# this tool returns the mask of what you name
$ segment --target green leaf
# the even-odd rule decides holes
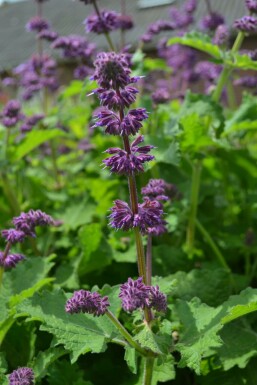
[[[65,304],[67,299],[64,293],[59,290],[52,292],[45,292],[41,294],[36,294],[33,298],[26,300],[19,305],[17,309],[17,316],[27,316],[29,321],[37,320],[42,323],[40,329],[48,332],[54,335],[56,344],[64,345],[65,349],[71,352],[71,362],[74,363],[80,355],[88,352],[99,353],[106,350],[107,344],[113,338],[117,337],[121,340],[123,340],[121,335],[117,331],[109,319],[105,316],[97,318],[87,314],[78,314],[70,315],[65,312]]]
[[[97,223],[94,223],[83,226],[80,230],[79,233],[79,241],[81,245],[83,254],[81,260],[79,270],[80,274],[84,274],[104,267],[110,264],[112,259],[112,250],[106,239],[103,236],[101,224]]]
[[[73,204],[67,207],[63,214],[58,215],[61,221],[62,219],[64,228],[68,230],[74,230],[80,226],[87,223],[90,223],[95,212],[95,205],[86,200],[80,203],[74,204]]]
[[[176,372],[175,371],[174,363],[174,359],[171,355],[167,355],[164,360],[160,361],[158,359],[156,360],[155,361],[153,372],[152,385],[156,385],[160,382],[166,382],[175,379]]]
[[[222,318],[222,323],[225,324],[243,316],[255,311],[257,311],[257,289],[253,289],[249,288],[240,293],[240,302],[242,302],[242,304],[235,303],[235,306],[231,307],[230,311],[229,309],[229,314]]]
[[[135,336],[135,340],[139,342],[141,346],[149,349],[158,354],[163,355],[167,354],[169,351],[171,347],[172,340],[171,335],[166,332],[155,334],[152,331],[148,326],[144,326],[144,328]]]
[[[50,367],[48,375],[48,383],[51,385],[94,385],[89,381],[84,380],[84,378],[85,370],[80,369],[78,365],[76,364],[71,365],[70,363],[64,360],[60,361],[58,361],[51,367]]]
[[[231,125],[228,130],[223,133],[223,136],[227,136],[231,134],[232,133],[236,133],[242,131],[253,131],[257,130],[257,120],[249,121],[251,120],[245,120]]]
[[[39,353],[34,359],[29,366],[34,370],[35,376],[38,380],[42,378],[46,375],[49,366],[53,364],[57,359],[66,354],[67,354],[67,351],[62,347],[52,347],[47,350]]]
[[[127,363],[128,366],[132,373],[137,374],[137,354],[135,349],[129,346],[126,346],[125,349],[125,354],[124,358]]]
[[[251,329],[246,323],[244,324],[241,322],[234,322],[231,324],[226,326],[220,331],[220,336],[224,344],[217,350],[217,354],[222,365],[224,370],[228,370],[237,365],[240,368],[245,368],[249,361],[252,357],[257,356],[257,336],[256,332]]]
[[[225,64],[233,68],[243,70],[257,70],[257,62],[252,60],[248,55],[241,55],[238,53],[236,53],[232,55],[229,54],[225,56],[224,60],[224,64]]]
[[[12,157],[11,155],[13,161],[16,161],[21,159],[28,154],[33,150],[38,147],[45,142],[55,138],[67,135],[64,131],[57,129],[54,129],[50,130],[37,130],[29,132],[21,143],[15,147],[15,152],[13,152]]]
[[[191,33],[187,33],[181,37],[172,37],[172,38],[168,40],[168,45],[180,44],[188,46],[199,50],[208,54],[213,57],[217,59],[221,59],[223,55],[223,54],[219,47],[218,46],[213,44],[211,39],[208,35],[198,32],[189,32]]]

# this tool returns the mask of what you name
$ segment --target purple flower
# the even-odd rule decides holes
[[[120,88],[125,88],[131,81],[130,75],[131,71],[128,66],[126,55],[122,54],[117,54],[113,52],[107,53],[103,52],[98,54],[96,59],[94,63],[95,68],[95,72],[92,79],[97,81],[100,87],[107,89],[111,89],[111,88],[116,90]]]
[[[252,32],[256,32],[257,30],[257,20],[255,17],[251,16],[245,16],[240,19],[235,20],[234,25],[234,27],[243,32],[249,33]]]
[[[257,0],[245,0],[245,3],[247,7],[251,13],[257,13]]]
[[[165,295],[159,290],[159,286],[154,286],[156,287],[151,286],[150,289],[149,298],[149,307],[154,309],[159,312],[166,312],[167,308],[167,300],[166,295]]]
[[[120,286],[120,292],[119,296],[122,301],[122,307],[125,311],[130,312],[134,311],[134,310],[146,307],[155,309],[159,312],[165,312],[167,308],[167,300],[165,294],[161,293],[158,286],[148,286],[143,283],[142,277],[135,280],[128,278],[128,281]]]
[[[129,15],[121,14],[119,14],[117,20],[117,28],[119,28],[124,31],[125,30],[127,30],[132,29],[134,25],[133,20]]]
[[[40,39],[45,40],[49,42],[53,42],[54,41],[58,38],[58,34],[57,32],[46,29],[43,29],[42,31],[38,33],[37,37]]]
[[[224,24],[222,24],[218,26],[215,32],[214,38],[213,39],[213,43],[219,46],[221,46],[227,43],[228,41],[229,36],[229,32],[228,27]]]
[[[36,114],[32,116],[27,118],[20,128],[20,130],[22,133],[31,131],[36,124],[45,117],[43,114]]]
[[[96,14],[91,15],[84,21],[85,27],[86,32],[93,32],[99,34],[100,34],[112,31],[118,28],[118,17],[119,17],[118,13],[117,13],[113,11],[104,10],[100,12],[100,17]]]
[[[190,12],[183,12],[179,9],[175,7],[172,7],[170,10],[170,16],[172,20],[175,29],[183,29],[189,26],[194,20]]]
[[[154,227],[159,225],[162,224],[162,217],[163,213],[162,204],[156,200],[149,200],[148,198],[144,198],[144,202],[143,203],[138,205],[138,213],[134,215],[133,224],[134,227],[139,227],[142,233],[146,233],[148,228]]]
[[[187,0],[183,7],[186,12],[188,13],[192,13],[196,10],[197,6],[197,0]]]
[[[26,25],[26,29],[31,32],[33,31],[37,32],[41,32],[43,30],[49,29],[50,26],[49,25],[48,21],[39,16],[34,16],[34,17],[30,19]]]
[[[255,76],[242,76],[242,77],[234,81],[234,84],[240,86],[248,88],[256,88],[257,86],[257,77]]]
[[[23,119],[24,115],[20,113],[21,105],[19,101],[15,100],[10,100],[5,106],[3,110],[2,117],[2,122],[4,126],[8,128],[13,127],[21,120]]]
[[[26,236],[26,234],[22,231],[14,229],[9,229],[7,230],[2,230],[1,234],[4,239],[12,244],[19,242],[23,242]]]
[[[114,201],[115,205],[115,206],[111,208],[111,214],[109,215],[111,228],[112,227],[116,229],[128,230],[133,227],[133,214],[131,209],[127,203],[123,201],[119,200]]]
[[[103,88],[99,88],[93,91],[98,97],[100,99],[101,105],[110,108],[118,109],[119,108],[129,107],[131,104],[135,102],[138,91],[135,87],[129,86],[124,87],[126,88],[120,89],[119,93],[113,90],[106,90]]]
[[[34,231],[36,226],[54,225],[54,221],[53,218],[40,210],[31,210],[27,213],[21,213],[21,215],[17,217],[14,217],[12,221],[16,229],[23,232],[27,235],[30,236],[35,237],[35,235]]]
[[[165,195],[168,190],[172,187],[172,185],[167,183],[162,179],[150,179],[150,180],[146,186],[141,189],[141,193],[146,196],[150,199],[163,200],[168,200],[168,196]]]
[[[5,268],[12,268],[16,266],[18,262],[26,258],[23,255],[19,254],[7,254],[5,258],[4,256],[4,252],[0,252],[0,266],[1,266]]]
[[[142,165],[146,162],[153,160],[154,156],[147,154],[155,147],[150,145],[140,147],[137,145],[143,141],[143,136],[140,136],[134,140],[131,144],[130,153],[120,148],[111,148],[105,151],[106,153],[114,155],[102,161],[108,168],[109,166],[111,171],[119,174],[130,175],[136,172],[143,172],[144,170]]]
[[[107,296],[101,297],[99,293],[95,292],[91,293],[90,291],[81,290],[75,291],[73,295],[66,303],[65,309],[68,313],[72,314],[77,313],[81,313],[79,312],[92,314],[95,316],[100,316],[105,314],[109,305],[110,307],[109,301]]]
[[[196,74],[198,74],[201,78],[210,82],[214,82],[218,77],[221,71],[222,71],[222,67],[221,66],[211,62],[206,61],[202,61],[198,63],[197,64],[195,70]]]
[[[68,58],[80,58],[88,60],[90,59],[95,50],[95,44],[88,42],[83,36],[77,35],[70,35],[68,36],[63,36],[59,37],[55,40],[51,46],[53,48],[58,49],[62,49],[63,51],[63,57]]]
[[[96,126],[106,127],[105,133],[115,135],[135,135],[139,130],[142,126],[141,121],[148,118],[145,108],[139,108],[135,109],[129,111],[127,115],[121,121],[118,115],[112,111],[107,109],[102,110],[97,114],[98,120],[96,123]]]
[[[155,236],[159,236],[167,232],[167,227],[166,229],[167,222],[163,220],[162,220],[160,224],[156,225],[157,226],[147,228],[147,234],[149,234]]]
[[[158,20],[150,25],[147,30],[147,34],[148,34],[151,36],[155,34],[157,34],[163,31],[174,31],[172,30],[176,29],[176,25],[174,22],[163,20]]]
[[[224,17],[221,14],[214,12],[211,13],[205,16],[204,17],[201,22],[201,25],[204,30],[214,31],[220,25],[225,23]]]
[[[162,87],[153,92],[151,96],[153,101],[155,104],[159,104],[164,103],[170,100],[171,97],[169,92],[168,89],[166,89]]]
[[[9,376],[9,385],[34,385],[34,373],[32,369],[27,367],[22,367],[13,371]],[[36,1],[41,2],[44,0],[39,1],[39,0]]]
[[[87,76],[91,75],[92,71],[93,70],[89,67],[85,65],[79,65],[74,71],[74,77],[75,79],[84,80]]]
[[[121,298],[122,302],[122,307],[125,311],[130,312],[140,308],[144,308],[147,304],[147,302],[149,298],[149,287],[144,284],[141,276],[136,280],[134,280],[128,277],[128,281],[120,286],[120,292],[119,297]]]

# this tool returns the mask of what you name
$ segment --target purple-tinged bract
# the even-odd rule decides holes
[[[245,3],[247,7],[251,13],[257,13],[257,0],[245,0]]]
[[[31,18],[26,25],[26,29],[31,32],[34,31],[39,33],[40,32],[44,30],[49,29],[49,24],[47,20],[39,16],[35,16]]]
[[[112,31],[118,28],[118,20],[119,14],[114,11],[104,10],[100,12],[100,18],[98,14],[95,14],[91,15],[84,21],[86,32],[93,32],[99,34],[100,34]]]
[[[140,308],[144,308],[147,305],[149,297],[149,287],[144,284],[142,278],[143,277],[141,277],[136,280],[129,278],[128,277],[128,281],[120,286],[120,292],[119,297],[121,298],[122,302],[122,307],[125,311],[130,312]]]
[[[149,297],[150,297],[149,303],[149,307],[153,308],[154,309],[159,312],[166,312],[167,308],[167,300],[166,295],[161,292],[160,293],[159,286],[151,286],[150,289]]]
[[[110,226],[116,229],[121,229],[126,231],[132,228],[133,226],[133,214],[131,209],[127,203],[123,201],[119,200],[114,201],[115,205],[115,206],[111,208],[111,214],[109,215],[110,221]]]
[[[72,314],[77,313],[85,313],[92,314],[95,316],[100,316],[105,314],[107,310],[108,306],[110,306],[109,302],[108,297],[101,297],[99,293],[95,292],[91,293],[90,291],[80,290],[79,291],[75,291],[73,295],[66,303],[65,309],[68,313]]]
[[[243,32],[249,33],[253,32],[257,32],[257,20],[255,17],[251,16],[245,16],[240,19],[235,20],[234,25],[234,27]]]
[[[129,86],[124,87],[126,88],[120,89],[119,93],[118,93],[111,89],[110,90],[106,90],[103,88],[99,88],[93,91],[98,97],[102,106],[107,107],[110,109],[112,108],[117,109],[121,108],[128,107],[133,103],[135,102],[138,91],[135,87]]]
[[[1,266],[5,268],[12,268],[16,266],[18,262],[26,258],[24,256],[20,254],[16,254],[12,253],[6,255],[6,257],[4,257],[4,252],[0,252],[0,266]]]
[[[32,369],[27,367],[22,367],[13,371],[9,376],[9,385],[34,385],[34,373]]]
[[[2,230],[1,234],[4,239],[12,244],[23,242],[26,236],[26,234],[22,231],[18,230],[11,228],[13,229],[3,230]]]
[[[138,108],[137,109],[133,109],[129,111],[122,121],[120,127],[120,134],[123,135],[135,135],[139,130],[142,126],[142,121],[148,118],[148,115],[145,108]]]
[[[162,204],[156,200],[150,200],[146,198],[145,198],[143,203],[139,204],[138,207],[138,213],[134,215],[133,226],[135,227],[139,227],[142,233],[146,233],[148,228],[150,227],[154,227],[159,225],[162,224],[162,217],[163,213]]]

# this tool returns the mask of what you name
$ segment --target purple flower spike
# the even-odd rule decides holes
[[[40,32],[44,30],[49,29],[49,24],[47,20],[42,18],[43,17],[36,16],[32,18],[31,18],[26,25],[26,29],[31,32],[34,31],[39,33]]]
[[[160,88],[153,92],[151,96],[154,103],[157,104],[165,103],[169,101],[171,97],[170,92],[165,88]]]
[[[2,230],[1,235],[2,233],[2,236],[6,241],[11,243],[12,244],[19,243],[23,242],[26,236],[26,234],[22,231],[21,231],[14,229],[9,229],[7,230]]]
[[[133,227],[133,214],[131,209],[127,203],[123,201],[119,200],[114,201],[115,205],[115,206],[111,208],[111,214],[109,215],[111,228],[112,227],[116,229],[128,230]]]
[[[215,32],[214,38],[213,39],[213,43],[219,46],[221,46],[227,43],[229,38],[229,32],[228,27],[224,24],[222,24],[218,26]]]
[[[18,262],[25,259],[25,257],[23,255],[19,254],[7,254],[7,255],[4,259],[4,253],[2,252],[0,252],[0,266],[4,267],[5,268],[12,268],[16,266]]]
[[[242,77],[234,81],[234,84],[240,86],[248,88],[257,88],[257,77],[255,76],[242,76]]]
[[[100,100],[102,106],[110,108],[118,109],[119,108],[129,107],[131,104],[135,102],[138,91],[135,87],[130,86],[126,86],[123,90],[122,88],[119,93],[113,90],[106,90],[103,88],[99,88],[94,91],[93,92],[97,95]]]
[[[130,76],[131,71],[128,66],[126,55],[122,54],[117,54],[113,52],[107,53],[103,52],[98,54],[96,59],[94,63],[95,68],[95,72],[92,79],[97,81],[100,87],[107,89],[113,88],[114,89],[124,88],[126,86],[131,82]]]
[[[24,118],[24,115],[20,113],[21,105],[19,101],[15,100],[10,100],[5,106],[3,110],[2,117],[2,121],[3,125],[7,127],[7,128],[14,127],[18,122]]]
[[[149,183],[144,187],[141,190],[141,194],[145,195],[151,199],[164,200],[168,200],[168,196],[165,196],[166,192],[170,189],[172,185],[167,183],[162,179],[150,179]]]
[[[197,6],[197,0],[187,0],[183,7],[186,12],[191,14],[192,13],[196,10]]]
[[[27,118],[20,128],[20,130],[22,133],[31,131],[36,124],[45,117],[43,114],[37,114],[32,116],[28,118]]]
[[[27,367],[22,367],[15,370],[9,375],[9,385],[34,385],[34,373],[32,369]]]
[[[118,28],[118,17],[119,17],[118,13],[117,13],[113,11],[104,10],[100,12],[100,17],[96,14],[91,15],[84,21],[85,27],[86,32],[93,32],[97,34],[100,34],[112,31]]]
[[[89,67],[85,65],[79,65],[74,71],[74,78],[80,80],[84,80],[87,76],[91,75],[92,71],[93,70]]]
[[[257,13],[257,0],[245,0],[245,3],[247,7],[251,13]]]
[[[162,206],[158,201],[145,198],[144,203],[138,205],[138,213],[134,215],[133,226],[135,227],[139,227],[142,233],[146,233],[148,228],[154,227],[162,224],[162,219],[163,211]]]
[[[95,126],[106,127],[105,132],[107,134],[116,135],[120,135],[120,120],[117,114],[112,111],[108,109],[103,109],[95,116],[99,119],[98,120],[95,125]]]
[[[110,307],[109,301],[107,296],[101,297],[99,293],[95,292],[91,293],[90,291],[80,290],[74,292],[73,296],[67,301],[65,309],[68,313],[72,314],[77,313],[85,313],[92,314],[95,316],[100,316],[105,314],[109,305]]]
[[[245,16],[240,19],[235,20],[234,25],[234,27],[243,32],[249,33],[253,32],[257,32],[257,20],[255,17],[251,16]]]
[[[35,233],[34,231],[36,226],[54,225],[54,221],[53,218],[40,210],[31,210],[27,213],[23,213],[18,217],[14,217],[13,219],[13,223],[16,229],[20,231],[23,231],[26,235],[30,236],[35,237]]]
[[[162,222],[156,226],[147,228],[147,234],[149,234],[155,236],[160,236],[165,233],[167,232],[167,227],[166,229],[167,222],[163,220],[162,221]]]
[[[202,20],[201,23],[202,28],[205,30],[214,31],[220,25],[225,23],[224,17],[221,14],[214,12],[210,14],[205,16]]]
[[[128,281],[120,286],[120,292],[119,297],[121,298],[122,302],[122,306],[125,311],[130,312],[140,308],[144,308],[147,304],[149,297],[149,287],[147,286],[143,283],[142,277],[141,277],[136,280],[129,278],[128,277]]]
[[[150,293],[149,297],[150,297],[149,303],[149,307],[154,308],[156,311],[161,312],[166,312],[167,308],[167,300],[166,295],[165,295],[159,290],[159,286],[154,286],[156,287],[150,287]]]

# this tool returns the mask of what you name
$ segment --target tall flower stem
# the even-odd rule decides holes
[[[129,344],[138,351],[141,355],[146,356],[149,354],[146,350],[141,347],[133,338],[124,327],[110,310],[106,310],[108,311],[105,313],[111,321],[120,332]]]
[[[151,385],[152,381],[153,370],[154,366],[154,360],[156,360],[152,357],[146,357],[144,360],[144,374],[143,385]]]
[[[146,283],[147,285],[151,285],[152,271],[152,235],[150,234],[148,234],[147,241],[146,258]]]
[[[105,37],[111,50],[114,51],[115,51],[115,48],[111,38],[108,32],[106,32],[108,31],[104,32]],[[97,2],[96,0],[93,0],[92,3],[93,6],[97,15],[98,15],[99,19],[102,20],[102,17],[100,11],[98,7]]]
[[[219,101],[223,91],[224,87],[228,81],[230,75],[232,70],[230,66],[226,65],[225,64],[223,71],[222,71],[220,76],[215,90],[212,96],[212,98],[215,102]],[[236,39],[230,52],[232,54],[233,54],[237,53],[241,46],[245,37],[245,33],[241,31],[238,34]]]
[[[193,164],[192,178],[191,191],[190,202],[189,215],[189,219],[188,223],[187,232],[186,244],[187,250],[190,256],[192,256],[194,247],[195,233],[195,223],[197,214],[198,200],[199,195],[200,181],[202,165],[200,160],[196,160]]]

